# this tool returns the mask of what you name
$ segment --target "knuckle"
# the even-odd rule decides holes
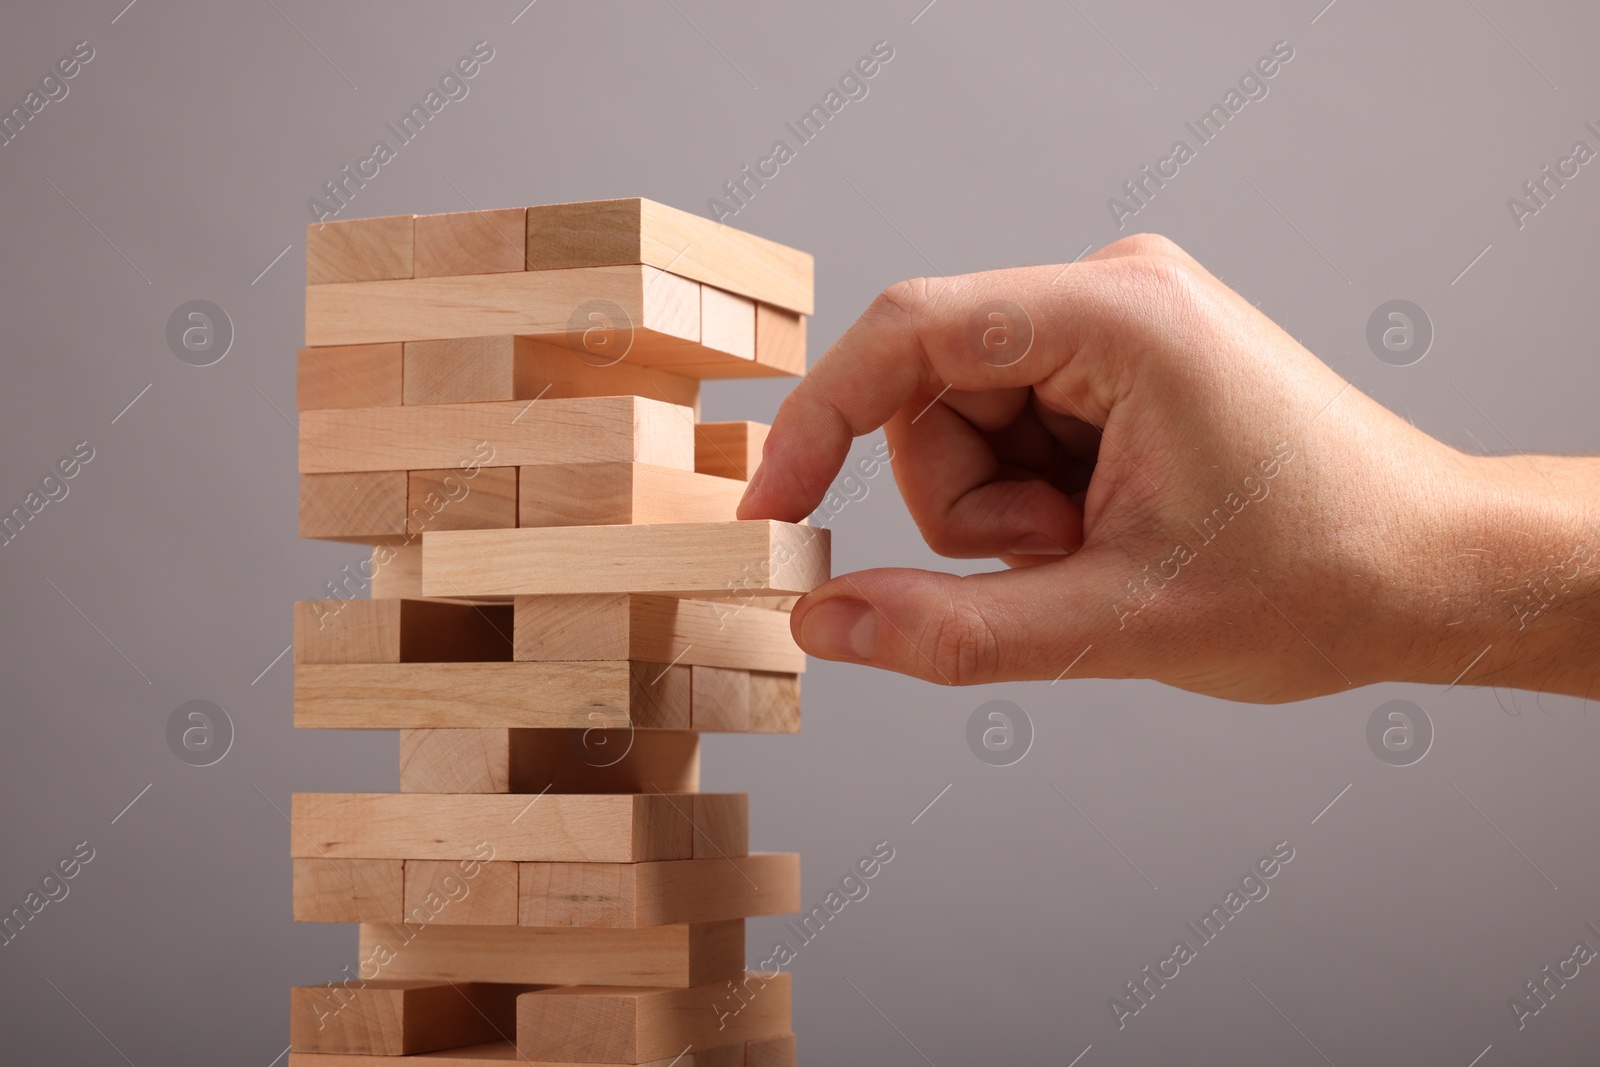
[[[897,316],[909,320],[919,319],[926,312],[930,299],[928,278],[915,278],[896,283],[883,290],[873,302],[872,310],[881,314]]]
[[[948,611],[928,622],[921,644],[938,679],[950,685],[961,686],[983,682],[993,675],[1000,648],[997,635],[986,617],[968,599],[957,597],[952,600]]]
[[[1105,251],[1123,256],[1161,256],[1183,260],[1189,260],[1189,256],[1177,243],[1163,235],[1151,233],[1141,233],[1122,238],[1107,247]]]
[[[1187,261],[1164,255],[1153,255],[1141,253],[1113,261],[1109,265],[1115,276],[1119,288],[1143,310],[1169,313],[1160,317],[1160,321],[1169,321],[1170,315],[1198,307],[1203,301],[1202,279]]]

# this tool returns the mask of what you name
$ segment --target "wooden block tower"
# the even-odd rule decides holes
[[[296,604],[294,717],[297,727],[399,731],[398,794],[296,794],[292,804],[295,919],[359,924],[359,958],[332,982],[292,990],[290,1067],[364,1067],[416,1055],[429,1067],[579,1063],[706,1067],[793,1065],[789,975],[745,971],[744,919],[799,910],[799,856],[748,851],[747,795],[699,792],[700,732],[796,732],[803,655],[791,639],[786,608],[829,575],[828,533],[804,525],[736,520],[735,507],[760,456],[764,425],[698,422],[701,380],[805,373],[805,317],[813,310],[810,256],[643,199],[331,222],[307,231],[306,346],[298,356],[300,535],[372,545],[372,560],[327,583],[328,599]]]

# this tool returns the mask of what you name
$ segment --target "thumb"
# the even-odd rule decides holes
[[[864,664],[948,685],[967,685],[1010,680],[1055,679],[1077,660],[1074,676],[1094,674],[1096,667],[1084,653],[1085,648],[1117,632],[1116,600],[1125,560],[1102,549],[1087,549],[1071,557],[1033,567],[963,577],[932,571],[894,568],[867,570],[838,576],[806,595],[794,608],[790,628],[803,650],[819,658]]]

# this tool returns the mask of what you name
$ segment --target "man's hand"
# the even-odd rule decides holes
[[[840,575],[803,598],[792,613],[795,637],[810,654],[882,667],[946,684],[1067,677],[1145,677],[1230,699],[1283,702],[1392,679],[1481,681],[1586,692],[1597,669],[1571,656],[1577,625],[1592,634],[1600,533],[1596,470],[1582,461],[1471,458],[1434,440],[1362,395],[1170,241],[1138,235],[1073,264],[899,283],[880,296],[783,403],[739,516],[800,521],[820,502],[855,437],[884,426],[899,488],[928,545],[949,558],[997,557],[1011,569],[965,577],[901,568]],[[1585,543],[1595,548],[1582,575],[1569,581],[1561,609],[1530,613],[1518,584],[1547,565],[1586,559]]]

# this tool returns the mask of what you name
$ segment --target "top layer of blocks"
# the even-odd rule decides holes
[[[810,255],[648,200],[626,199],[421,216],[404,215],[313,224],[307,229],[307,346],[378,344],[494,335],[537,337],[580,345],[593,324],[624,332],[628,361],[698,378],[804,374],[803,317],[813,310],[813,263]]]

